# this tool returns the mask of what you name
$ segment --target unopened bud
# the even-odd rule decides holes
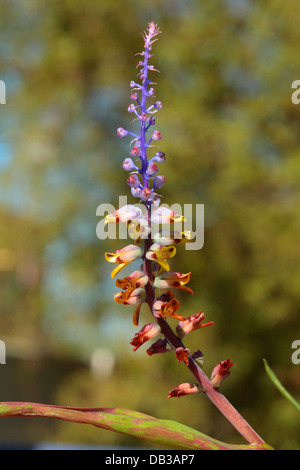
[[[130,171],[138,169],[134,163],[131,158],[126,158],[123,162],[122,167],[125,171]]]
[[[158,131],[156,129],[152,135],[152,140],[156,140],[157,141],[162,139],[162,134]]]
[[[154,160],[160,163],[164,161],[165,161],[166,157],[165,158],[165,153],[161,151],[158,151],[152,159],[153,160]]]
[[[117,136],[121,138],[126,136],[128,135],[128,131],[120,127],[120,128],[117,129]]]
[[[155,176],[159,170],[159,167],[153,162],[149,162],[148,167],[146,171],[147,176],[151,178]]]
[[[139,156],[140,153],[140,149],[136,146],[135,146],[130,150],[130,154],[133,156]]]
[[[128,112],[130,113],[135,112],[135,108],[136,109],[134,104],[130,104],[128,107]]]
[[[141,189],[139,188],[131,187],[131,193],[133,197],[140,197]]]
[[[140,186],[140,182],[138,176],[134,174],[133,174],[129,176],[127,180],[127,184],[131,187],[138,188]]]
[[[160,188],[165,184],[166,180],[164,175],[158,175],[160,176],[156,176],[153,183],[153,189],[158,189]]]

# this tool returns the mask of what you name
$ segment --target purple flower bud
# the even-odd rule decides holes
[[[150,119],[149,117],[149,126],[152,125],[156,124],[155,123],[155,118],[153,115]]]
[[[151,178],[154,177],[155,177],[159,170],[159,168],[156,163],[152,162],[151,161],[148,165],[146,172],[146,175]]]
[[[166,180],[164,175],[158,175],[160,176],[156,176],[153,183],[153,189],[158,189],[160,188],[165,184]]]
[[[156,69],[155,69],[153,65],[149,65],[148,68],[150,71],[155,71],[160,72]]]
[[[131,99],[136,100],[138,99],[138,94],[136,93],[132,93],[131,95]]]
[[[154,88],[151,87],[148,91],[148,95],[150,96],[154,95],[155,91]]]
[[[158,195],[148,188],[146,188],[141,191],[139,197],[140,195],[141,200],[142,200],[157,207],[160,203],[160,199],[158,196]]]
[[[128,112],[130,113],[135,112],[136,108],[134,104],[130,104],[128,107]]]
[[[140,182],[138,176],[134,174],[133,174],[129,176],[127,180],[127,184],[131,187],[138,188],[140,186]]]
[[[125,171],[129,171],[136,170],[137,168],[137,167],[134,163],[131,158],[126,158],[123,162],[122,167]]]
[[[128,135],[128,131],[120,127],[120,128],[117,129],[117,136],[120,138],[122,138]]]
[[[153,195],[152,191],[148,188],[144,188],[140,193],[140,198],[145,202],[150,202],[150,198],[151,199]]]
[[[165,161],[166,157],[165,158],[165,153],[160,151],[155,154],[155,156],[151,159],[154,160],[160,163],[164,161]]]
[[[131,81],[130,82],[130,86],[131,88],[137,85],[133,80]]]
[[[152,140],[156,140],[157,141],[162,139],[162,134],[158,131],[156,129],[152,135]]]
[[[157,109],[161,109],[162,107],[162,102],[161,101],[157,101],[154,105],[155,108]]]
[[[141,189],[139,188],[131,187],[131,193],[133,197],[140,197]]]
[[[140,154],[140,149],[136,146],[135,146],[130,150],[130,154],[133,156],[139,156]]]

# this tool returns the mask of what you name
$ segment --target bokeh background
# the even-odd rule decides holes
[[[128,154],[129,140],[118,140],[115,131],[120,126],[134,129],[126,109],[130,102],[129,82],[136,78],[137,53],[143,48],[141,33],[153,19],[163,32],[155,46],[153,62],[160,72],[153,81],[158,81],[156,97],[164,103],[155,125],[164,135],[160,148],[168,158],[160,167],[168,182],[161,192],[165,203],[205,204],[205,245],[199,252],[179,248],[171,269],[191,273],[194,296],[180,295],[182,313],[189,315],[202,309],[215,326],[193,333],[186,342],[188,347],[203,350],[207,376],[218,361],[229,358],[235,363],[230,377],[222,386],[222,391],[264,439],[279,449],[300,449],[300,418],[295,409],[281,396],[265,374],[262,359],[266,359],[287,389],[299,401],[300,365],[292,364],[292,341],[299,339],[300,283],[299,214],[300,192],[300,107],[291,103],[291,83],[300,78],[299,43],[300,2],[233,0],[153,0],[149,3],[136,0],[2,0],[0,6],[0,79],[6,83],[7,103],[0,106],[0,334],[7,347],[6,365],[0,365],[0,401],[28,401],[77,406],[115,406],[135,409],[165,419],[174,419],[219,439],[237,443],[243,441],[204,395],[167,400],[168,390],[178,383],[193,380],[185,367],[175,361],[173,355],[147,356],[144,346],[134,354],[129,342],[137,330],[131,323],[132,309],[113,303],[114,283],[110,277],[112,266],[105,262],[104,253],[124,246],[124,241],[100,241],[96,235],[96,209],[102,202],[118,205],[118,195],[128,195],[129,202],[137,202],[131,197],[121,163]],[[147,443],[87,426],[40,419],[8,418],[0,420],[0,439],[3,446],[48,442],[66,445],[108,447],[150,447]],[[142,310],[142,322],[150,322],[149,312]]]

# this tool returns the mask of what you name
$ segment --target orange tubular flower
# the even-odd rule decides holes
[[[180,321],[176,329],[177,337],[182,338],[186,335],[192,331],[208,326],[213,325],[213,322],[204,323],[203,325],[202,321],[203,321],[205,317],[204,312],[201,311],[196,314],[192,315],[184,320],[185,321]]]
[[[155,324],[149,323],[151,324],[147,324],[137,333],[136,333],[130,344],[134,346],[134,352],[142,345],[147,341],[160,334],[161,330],[159,326]]]
[[[135,288],[128,288],[126,291],[120,292],[114,295],[114,300],[118,303],[125,305],[134,305],[141,304],[145,299],[145,293],[143,288],[133,289]]]
[[[133,325],[138,326],[140,311],[141,306],[144,301],[145,297],[145,291],[141,288],[148,283],[148,276],[139,271],[135,271],[125,278],[116,280],[116,286],[122,288],[124,291],[114,295],[114,300],[117,302],[126,305],[130,304],[131,305],[135,304],[137,307],[134,312],[133,317]]]
[[[136,288],[142,287],[146,285],[148,282],[148,277],[145,273],[136,270],[133,273],[126,277],[122,279],[116,279],[116,286],[124,290],[125,288],[125,290],[131,287]]]
[[[221,361],[215,367],[212,372],[211,377],[211,384],[212,384],[214,388],[219,388],[220,385],[222,381],[230,375],[230,373],[229,368],[233,366],[234,365],[229,359]]]
[[[191,273],[184,274],[177,272],[167,272],[169,273],[164,273],[157,275],[154,282],[154,286],[158,288],[176,288],[187,291],[191,294],[193,294],[193,290],[189,288],[185,285],[190,281],[191,275]]]
[[[117,273],[126,266],[133,261],[137,259],[142,257],[142,252],[141,248],[134,245],[129,245],[119,250],[117,250],[113,253],[105,253],[105,257],[108,262],[116,262],[119,266],[116,267],[111,274],[111,277],[114,278]]]
[[[197,394],[203,392],[203,388],[199,385],[194,383],[183,383],[179,385],[172,388],[169,392],[168,398],[175,397],[180,397],[193,394]]]
[[[190,353],[189,349],[181,347],[178,347],[175,352],[177,360],[180,363],[184,362],[188,367],[189,363],[189,359]]]
[[[180,305],[179,301],[175,298],[171,298],[170,300],[166,302],[161,300],[158,300],[154,303],[153,310],[154,315],[158,317],[160,316],[164,318],[169,317],[174,318],[178,320],[184,321],[187,319],[186,318],[182,316],[175,313],[178,309]]]

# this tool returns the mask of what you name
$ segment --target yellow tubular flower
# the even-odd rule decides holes
[[[169,271],[170,269],[169,265],[166,260],[167,259],[172,258],[176,253],[176,248],[173,246],[165,246],[165,247],[157,243],[154,243],[146,254],[146,258],[159,264],[163,270]]]
[[[142,252],[141,248],[140,248],[135,245],[129,245],[119,250],[117,250],[113,253],[105,253],[105,257],[108,262],[114,263],[118,263],[118,265],[111,274],[111,277],[114,278],[117,273],[130,263],[135,260],[142,257]]]
[[[157,233],[156,233],[153,238],[154,242],[155,242],[159,243],[164,246],[167,245],[173,245],[187,242],[191,240],[191,232],[189,231],[185,231],[181,232],[177,231],[170,231],[162,229]]]

